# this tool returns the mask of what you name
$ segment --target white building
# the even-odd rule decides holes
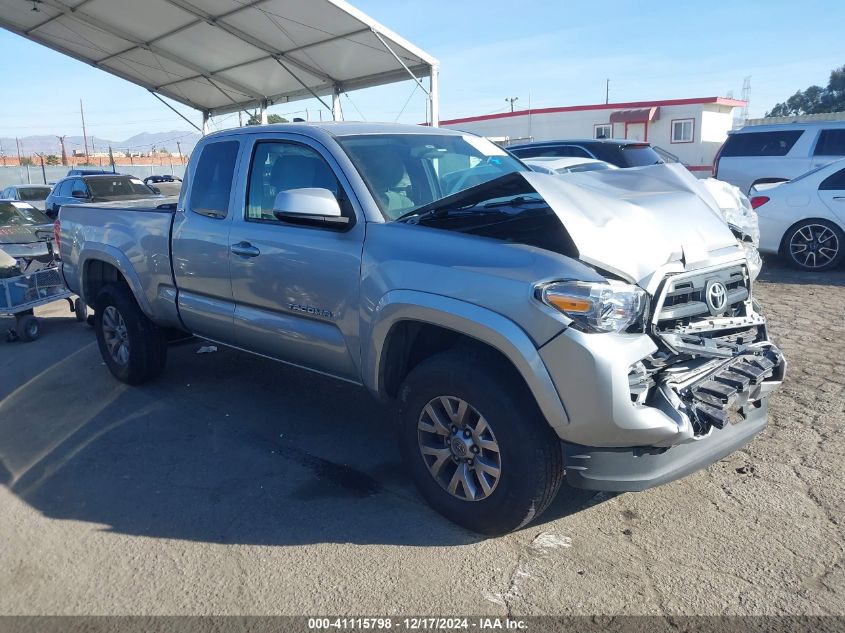
[[[745,106],[745,101],[719,97],[700,98],[558,107],[518,111],[441,121],[441,126],[470,132],[497,139],[506,139],[510,144],[526,142],[563,139],[606,138],[620,138],[647,141],[658,148],[676,157],[692,171],[708,176],[717,151],[726,138],[733,125],[733,109]]]

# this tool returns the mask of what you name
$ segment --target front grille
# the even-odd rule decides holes
[[[667,278],[660,296],[663,301],[658,301],[659,310],[656,316],[657,330],[671,330],[703,318],[722,317],[734,317],[743,314],[744,305],[750,294],[746,272],[742,264],[726,268],[671,276]],[[708,283],[720,281],[726,289],[725,307],[714,314],[707,302],[706,291]]]

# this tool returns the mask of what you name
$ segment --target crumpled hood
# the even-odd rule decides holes
[[[583,261],[638,282],[669,262],[682,261],[689,265],[703,263],[713,252],[732,247],[740,251],[735,237],[719,213],[717,204],[692,174],[682,166],[661,164],[647,167],[588,172],[558,176],[529,172],[522,174],[546,201],[560,219],[576,246]]]

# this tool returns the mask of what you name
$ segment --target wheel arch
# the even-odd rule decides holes
[[[126,256],[116,248],[106,245],[99,245],[93,248],[87,248],[80,256],[79,267],[81,271],[81,295],[87,305],[93,306],[98,292],[108,283],[123,283],[129,288],[143,313],[148,317],[152,318],[152,310],[139,280]]]
[[[385,401],[395,397],[404,378],[414,366],[438,352],[449,349],[462,342],[486,348],[506,362],[521,378],[548,422],[559,434],[569,421],[565,407],[535,346],[526,333],[514,322],[501,315],[476,305],[450,298],[417,291],[398,290],[387,293],[379,302],[374,312],[362,359],[362,375],[365,386]]]

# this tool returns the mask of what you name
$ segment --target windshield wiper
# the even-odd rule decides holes
[[[461,215],[476,215],[480,216],[497,215],[511,215],[503,211],[499,210],[498,207],[519,207],[530,204],[545,204],[542,198],[525,196],[520,194],[509,198],[480,205],[476,203],[454,207],[443,206],[431,208],[430,204],[399,216],[395,221],[406,221],[416,217],[416,223],[424,220]]]

